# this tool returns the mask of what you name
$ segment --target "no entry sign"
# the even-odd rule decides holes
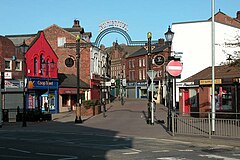
[[[170,75],[174,76],[175,77],[180,75],[182,71],[183,67],[181,63],[180,62],[180,61],[171,60],[166,67],[166,69]]]

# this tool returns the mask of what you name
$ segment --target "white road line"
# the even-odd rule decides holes
[[[187,144],[191,144],[191,142],[186,142],[177,140],[163,139],[157,139],[159,140],[169,142],[178,143]]]
[[[67,157],[65,158],[60,158],[56,160],[71,160],[78,159],[78,157],[77,156],[65,155],[56,154],[42,153],[35,153],[38,155],[48,156],[59,157]]]
[[[126,155],[139,154],[139,152],[127,152],[122,154]]]
[[[194,150],[186,149],[184,150],[179,150],[177,151],[184,152],[192,152]]]
[[[27,154],[32,153],[30,151],[22,150],[14,148],[7,148],[10,150],[24,153],[29,153]]]
[[[238,160],[240,159],[226,157],[222,156],[214,155],[200,155],[198,156],[204,157],[213,158],[227,160]]]
[[[156,158],[159,160],[180,160],[174,157],[163,157],[161,158]]]
[[[240,156],[240,154],[233,154],[233,156]]]
[[[168,150],[159,150],[155,151],[151,151],[154,153],[160,153],[171,152]]]

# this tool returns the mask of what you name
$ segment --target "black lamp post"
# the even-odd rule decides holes
[[[171,131],[171,114],[173,102],[172,101],[173,95],[171,97],[171,94],[173,94],[172,90],[174,88],[170,87],[170,82],[171,84],[170,79],[171,81],[170,76],[170,74],[166,74],[168,75],[168,82],[167,84],[168,88],[167,86],[168,93],[167,91],[168,95],[168,104],[167,102],[168,106],[168,110],[167,125],[168,130]],[[169,25],[168,30],[165,34],[166,42],[168,45],[168,59],[171,59],[171,49],[172,41],[174,34],[174,32],[172,32],[170,27]]]
[[[148,66],[147,71],[151,70],[152,66],[151,50],[151,42],[152,34],[153,33],[149,32],[147,34],[148,44],[147,42],[148,48],[147,60]],[[148,93],[148,98],[149,102],[153,101],[151,99],[151,92]],[[150,86],[151,82],[150,76],[148,79],[148,86]]]
[[[76,59],[77,75],[77,95],[76,110],[76,116],[75,123],[81,123],[83,122],[81,118],[81,108],[80,95],[79,91],[80,93],[80,67],[79,63],[80,57],[80,35],[77,35],[76,40]]]
[[[107,61],[103,60],[103,68],[102,66],[103,72],[103,84],[101,92],[102,94],[101,93],[102,98],[101,96],[101,101],[103,108],[103,116],[105,119],[106,115],[106,112],[105,114],[106,110],[106,84],[105,86],[106,80],[105,82],[106,78],[106,68],[107,70],[106,62]]]
[[[25,81],[26,75],[26,59],[25,55],[29,47],[30,46],[26,45],[25,40],[24,40],[22,45],[20,45],[20,49],[23,55],[23,115],[22,120],[23,124],[22,122],[22,127],[26,127],[27,126],[26,119],[26,85],[25,87],[26,83]]]

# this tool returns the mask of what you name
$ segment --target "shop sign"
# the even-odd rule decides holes
[[[200,80],[200,85],[207,85],[212,84],[212,80]],[[222,84],[222,79],[215,79],[214,82],[216,84]]]
[[[32,83],[32,87],[31,85],[30,89],[46,89],[47,87],[52,88],[50,89],[56,88],[58,87],[58,83],[57,81],[47,80],[32,80],[28,82]]]

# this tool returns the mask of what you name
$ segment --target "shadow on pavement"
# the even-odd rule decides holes
[[[111,156],[113,156],[114,150],[124,149],[132,147],[132,139],[128,137],[118,136],[118,132],[110,130],[87,127],[80,124],[76,124],[73,122],[62,122],[51,121],[47,122],[28,122],[27,127],[21,127],[21,123],[7,124],[0,130],[0,134],[1,148],[5,148],[0,150],[0,159],[9,160],[13,158],[13,157],[7,155],[12,155],[16,158],[22,159],[31,157],[31,159],[41,160],[48,159],[48,160],[55,159],[74,159],[74,157],[77,159],[99,159],[103,160],[108,159],[112,159]]]

